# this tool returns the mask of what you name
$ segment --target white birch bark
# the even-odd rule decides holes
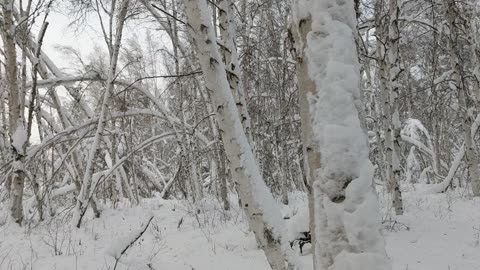
[[[9,124],[9,134],[11,142],[11,148],[14,161],[12,165],[12,173],[10,183],[11,205],[11,216],[16,223],[21,224],[23,220],[23,193],[24,183],[26,175],[24,169],[25,152],[27,144],[26,132],[22,104],[24,104],[25,95],[21,95],[18,83],[17,74],[17,57],[15,41],[15,27],[13,19],[14,0],[2,0],[2,6],[3,24],[0,30],[3,43],[6,69],[5,71],[8,90]]]
[[[189,24],[189,33],[193,38],[199,60],[204,76],[207,89],[211,90],[214,104],[216,108],[216,115],[225,149],[226,155],[230,162],[231,171],[239,190],[239,194],[249,221],[250,227],[253,231],[260,246],[263,250],[272,269],[286,269],[282,248],[281,236],[283,231],[279,226],[283,222],[274,200],[264,183],[239,117],[238,111],[228,83],[226,71],[219,52],[211,22],[211,17],[205,0],[185,0],[186,13]]]
[[[388,43],[389,47],[388,57],[389,63],[389,74],[390,102],[384,104],[391,114],[389,121],[390,126],[386,132],[392,132],[392,135],[389,135],[391,141],[387,149],[392,157],[389,164],[392,174],[390,175],[392,198],[396,215],[403,215],[403,202],[400,187],[400,179],[401,175],[400,160],[399,156],[401,152],[400,143],[401,138],[400,136],[401,126],[399,110],[399,99],[398,101],[400,83],[399,82],[399,77],[403,71],[400,60],[399,51],[399,44],[400,34],[398,22],[400,11],[398,4],[398,0],[390,0],[389,11],[389,16],[390,20],[389,25]],[[391,108],[393,108],[393,114],[391,109]]]
[[[226,68],[228,81],[236,102],[237,108],[240,114],[240,118],[246,134],[254,154],[255,154],[255,146],[252,133],[251,122],[246,101],[246,96],[242,82],[240,79],[240,67],[237,49],[235,43],[235,38],[236,26],[234,18],[234,3],[230,0],[219,0],[218,6],[219,8],[219,25],[221,38],[223,47],[221,50]]]
[[[400,151],[399,142],[401,126],[399,117],[397,99],[398,85],[397,80],[401,71],[398,53],[398,8],[395,0],[390,0],[390,4],[388,28],[384,27],[384,16],[383,12],[384,4],[383,0],[375,3],[376,46],[376,55],[378,66],[380,101],[382,105],[383,113],[378,115],[382,115],[382,126],[384,137],[385,154],[383,163],[385,167],[385,172],[387,189],[392,197],[392,205],[397,215],[403,214],[402,198],[399,184],[400,176],[400,161],[398,155]],[[387,54],[385,46],[390,46]]]
[[[333,0],[296,0],[294,4],[294,24],[300,26],[311,18],[311,30],[307,34],[303,61],[307,61],[308,76],[315,84],[316,91],[306,96],[309,106],[309,118],[304,120],[312,125],[313,139],[318,145],[321,156],[321,167],[314,170],[313,183],[315,220],[315,269],[354,270],[374,269],[383,270],[391,268],[385,253],[384,242],[380,232],[379,205],[372,185],[373,167],[368,158],[369,149],[365,132],[362,128],[358,108],[361,103],[359,85],[360,81],[358,60],[354,38],[356,23],[353,1]]]
[[[375,1],[375,27],[377,41],[376,42],[376,55],[378,66],[377,74],[379,78],[379,93],[382,112],[377,112],[377,114],[382,116],[381,124],[384,136],[384,140],[383,143],[385,146],[384,164],[386,172],[387,188],[390,192],[392,191],[393,169],[392,163],[393,159],[393,146],[391,124],[390,96],[387,85],[388,79],[387,73],[388,67],[386,61],[386,50],[385,45],[387,37],[386,29],[383,24],[383,1]]]
[[[320,155],[320,149],[318,145],[315,141],[310,118],[310,107],[307,96],[318,94],[315,83],[309,76],[308,69],[308,62],[305,54],[305,50],[307,45],[307,36],[311,31],[311,27],[312,20],[310,15],[306,17],[300,18],[294,22],[291,29],[291,33],[294,39],[296,51],[296,68],[297,82],[299,89],[299,102],[302,132],[301,136],[304,160],[304,164],[306,179],[305,185],[307,189],[308,193],[310,224],[309,224],[312,241],[312,253],[314,257],[314,268],[317,269],[317,261],[315,249],[316,248],[315,223],[315,214],[313,200],[313,184],[315,180],[314,171],[321,168]]]

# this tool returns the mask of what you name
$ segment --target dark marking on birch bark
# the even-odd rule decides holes
[[[203,34],[208,34],[208,26],[204,25],[205,24],[201,24],[200,27],[201,32],[205,33]]]
[[[211,57],[210,60],[210,64],[213,68],[217,63],[218,65],[218,62],[215,58]]]

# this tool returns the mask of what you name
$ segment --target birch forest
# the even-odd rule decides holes
[[[0,270],[415,270],[480,270],[480,134],[476,134],[480,124],[480,1],[473,0],[0,0]]]

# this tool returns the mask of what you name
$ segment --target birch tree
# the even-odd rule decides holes
[[[313,81],[315,90],[307,95],[306,99],[309,105],[309,111],[304,121],[311,124],[312,136],[320,156],[320,167],[312,170],[315,243],[314,265],[315,269],[389,269],[390,265],[386,256],[383,239],[380,234],[379,205],[372,185],[373,167],[368,158],[369,150],[366,137],[359,119],[359,110],[362,110],[359,87],[360,82],[358,60],[354,37],[356,30],[356,20],[353,1],[328,0],[314,1],[299,1],[294,2],[294,23],[298,30],[311,20],[311,29],[307,30],[305,41],[297,38],[297,50],[304,53],[303,61],[307,61],[308,79]]]
[[[389,175],[390,189],[393,199],[393,206],[397,215],[403,215],[403,207],[402,196],[400,188],[401,173],[400,162],[400,156],[401,152],[400,143],[401,140],[400,135],[401,126],[399,106],[399,99],[400,77],[403,70],[400,60],[399,51],[399,43],[400,37],[399,22],[400,8],[397,0],[390,0],[389,7],[388,47],[388,58],[389,66],[388,70],[389,78],[389,92],[388,96],[385,100],[385,109],[389,113],[385,113],[387,117],[390,116],[391,118],[387,120],[387,127],[385,131],[385,136],[389,138],[387,144],[387,154],[389,158]]]
[[[24,114],[24,110],[22,106],[25,96],[20,94],[17,72],[17,56],[15,40],[16,29],[14,23],[13,16],[14,4],[14,0],[4,0],[2,3],[2,15],[3,19],[1,27],[1,35],[4,46],[6,65],[6,78],[8,90],[9,120],[9,134],[12,148],[11,148],[13,159],[12,172],[11,179],[9,180],[11,192],[11,215],[16,223],[21,224],[23,219],[23,193],[25,178],[25,172],[24,161],[27,142],[27,137]]]
[[[228,160],[229,160],[232,174],[239,191],[239,196],[248,219],[250,227],[253,231],[258,243],[263,250],[272,269],[286,269],[282,249],[282,231],[281,226],[282,220],[274,201],[263,181],[257,164],[242,125],[228,81],[227,76],[216,41],[206,1],[187,0],[184,2],[186,9],[186,13],[189,24],[189,32],[193,39],[205,80],[207,89],[211,89],[216,112],[216,116]]]
[[[296,67],[297,80],[299,91],[299,98],[302,133],[302,145],[304,160],[304,166],[306,173],[306,184],[308,194],[310,221],[310,229],[312,237],[312,253],[316,256],[315,248],[317,240],[315,226],[316,215],[319,215],[314,210],[313,185],[315,181],[315,171],[321,169],[320,148],[318,144],[315,140],[310,114],[310,104],[308,100],[309,96],[317,94],[317,89],[314,82],[310,77],[308,71],[308,61],[306,53],[307,43],[307,36],[312,30],[312,19],[310,14],[302,18],[295,18],[294,22],[290,31],[295,43]],[[294,4],[294,11],[297,4],[300,8],[302,1]],[[314,258],[314,262],[315,268],[318,260]]]

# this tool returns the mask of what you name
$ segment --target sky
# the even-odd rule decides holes
[[[66,73],[72,73],[72,67],[75,67],[76,63],[72,61],[71,57],[65,56],[57,46],[69,46],[81,53],[82,59],[86,60],[96,49],[100,48],[106,52],[107,50],[99,21],[97,15],[92,13],[88,15],[84,25],[80,27],[70,26],[76,19],[65,11],[60,12],[51,10],[47,20],[49,24],[45,35],[42,49],[54,62],[54,63]],[[164,32],[157,31],[158,27],[157,21],[152,23],[145,20],[130,20],[124,25],[123,36],[123,42],[129,38],[135,37],[142,46],[147,46],[141,41],[146,41],[147,31],[150,28],[154,40],[161,41],[162,46],[170,47],[170,42],[164,38]],[[37,19],[37,24],[32,31],[37,34],[44,17]]]
[[[53,10],[49,15],[47,20],[49,24],[44,40],[43,51],[54,61],[56,65],[63,69],[67,69],[72,66],[70,60],[63,55],[56,47],[59,46],[69,46],[77,50],[85,57],[92,52],[95,45],[103,47],[105,46],[102,36],[93,29],[93,27],[85,27],[76,31],[74,27],[68,27],[73,22],[72,17]],[[97,21],[90,18],[88,23],[93,25],[97,24]]]

